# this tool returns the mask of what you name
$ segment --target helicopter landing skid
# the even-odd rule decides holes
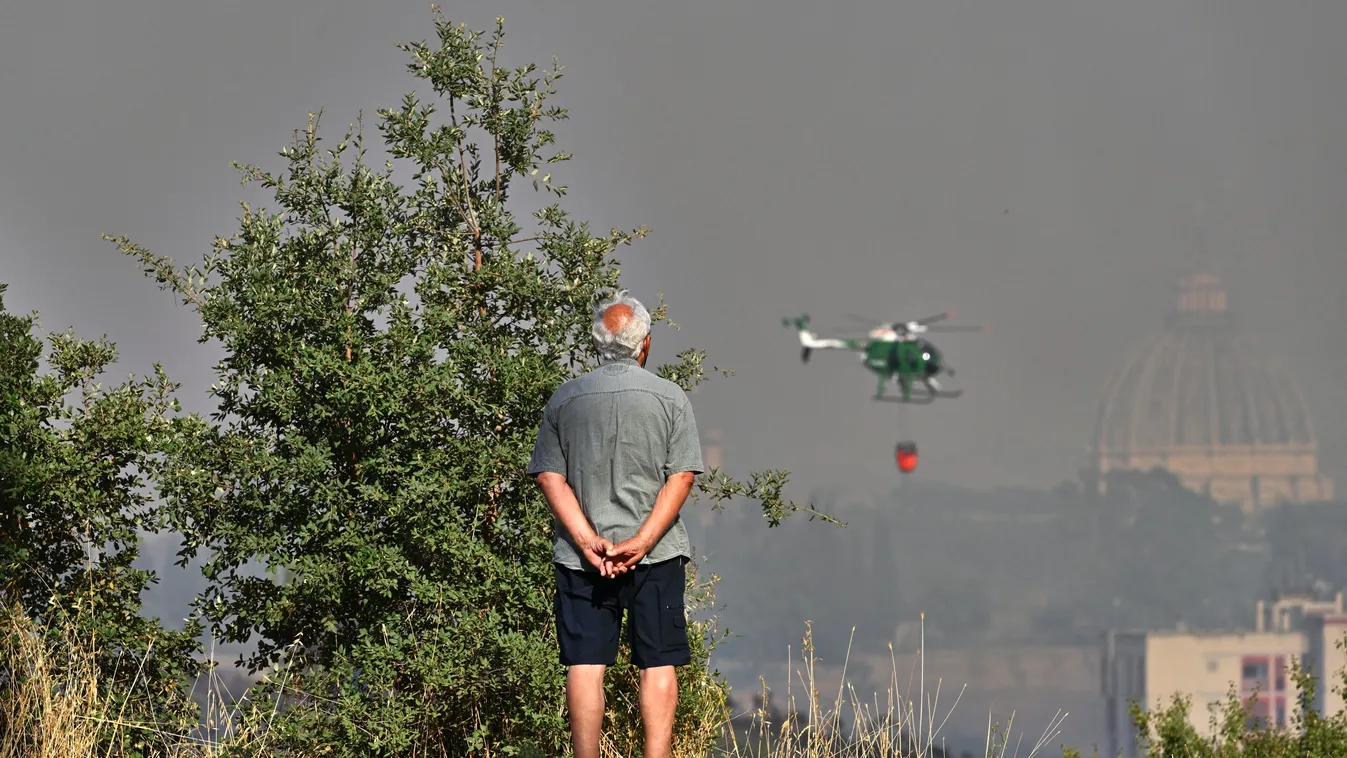
[[[904,404],[931,404],[937,399],[949,399],[958,398],[963,394],[963,390],[946,390],[946,391],[915,393],[908,399],[904,399],[901,395],[895,395],[873,396],[872,399],[876,401]]]

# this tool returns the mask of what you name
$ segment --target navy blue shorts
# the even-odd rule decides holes
[[[554,564],[557,587],[554,609],[562,665],[615,665],[624,610],[627,617],[627,635],[633,664],[642,669],[665,666],[682,666],[691,663],[684,604],[686,558],[679,557],[653,564],[639,564],[618,578],[603,577],[595,570],[581,571]]]

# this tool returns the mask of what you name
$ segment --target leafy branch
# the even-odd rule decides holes
[[[697,499],[704,495],[711,499],[713,510],[722,510],[724,501],[739,497],[745,497],[760,502],[764,518],[768,520],[770,527],[778,527],[789,514],[799,512],[808,513],[810,522],[817,519],[845,528],[846,523],[809,505],[801,506],[784,497],[783,490],[789,480],[789,472],[782,470],[769,470],[753,472],[747,484],[736,481],[723,474],[718,469],[712,468],[697,479],[697,489],[692,495]]]

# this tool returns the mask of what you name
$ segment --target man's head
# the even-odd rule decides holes
[[[630,297],[624,290],[599,304],[594,313],[591,335],[601,362],[605,363],[628,358],[637,360],[643,368],[649,355],[651,318],[645,307],[637,299]]]

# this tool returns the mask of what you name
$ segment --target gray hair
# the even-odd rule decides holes
[[[651,328],[651,316],[640,301],[628,295],[626,290],[621,290],[610,298],[601,302],[594,310],[591,335],[595,347],[601,362],[605,363],[621,359],[634,358],[638,355],[641,345]],[[611,332],[604,323],[604,315],[611,308],[618,305],[625,305],[631,308],[632,316],[618,332]]]

